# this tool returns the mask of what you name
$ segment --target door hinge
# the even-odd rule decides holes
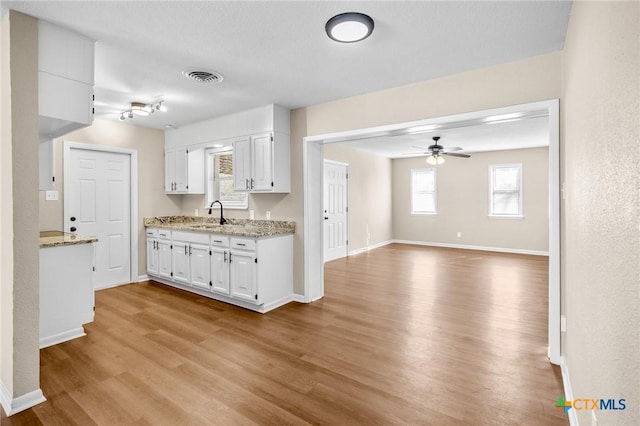
[[[273,135],[270,135],[270,141],[273,142],[274,140],[274,139]]]
[[[211,282],[210,280],[209,285],[212,286],[212,281]]]
[[[346,179],[350,178],[349,177],[349,175],[347,172],[346,174]]]
[[[52,177],[52,182],[55,182],[55,176]]]
[[[170,276],[173,277],[173,272],[172,273],[171,271]]]
[[[187,148],[186,153],[187,155],[189,152]]]
[[[186,189],[188,190],[188,185],[186,185]]]
[[[173,249],[173,245],[170,245],[170,249]]]
[[[95,266],[93,266],[92,269],[93,272],[95,272]]]
[[[345,243],[346,244],[348,245],[348,238]]]
[[[96,309],[94,305],[93,308],[94,313]]]
[[[274,183],[272,180],[271,185],[271,187],[274,187]]]
[[[212,256],[212,252],[210,249],[209,254],[211,256]]]
[[[348,206],[345,207],[345,212],[348,212]]]
[[[258,300],[258,296],[256,293],[255,298],[255,300]]]
[[[254,264],[255,262],[257,265],[258,261],[256,257],[254,260]]]

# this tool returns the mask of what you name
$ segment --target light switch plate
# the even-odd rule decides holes
[[[55,201],[59,200],[58,191],[54,190],[47,190],[45,193],[45,197],[46,201]]]

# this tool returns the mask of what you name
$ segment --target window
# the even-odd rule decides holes
[[[412,203],[411,214],[436,214],[436,170],[433,168],[427,168],[423,169],[411,169],[412,181],[411,189],[412,191]]]
[[[207,163],[207,205],[209,205],[215,200],[220,200],[225,209],[248,209],[248,193],[244,192],[234,192],[233,177],[233,153],[231,147],[221,149],[208,150],[206,155]],[[217,204],[215,208],[220,208]]]
[[[489,166],[490,193],[490,211],[488,215],[498,217],[522,217],[522,187],[521,183],[522,179],[522,164],[506,164],[504,165],[493,165]]]

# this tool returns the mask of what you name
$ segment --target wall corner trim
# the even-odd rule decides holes
[[[565,396],[565,400],[573,400],[573,394],[569,375],[569,371],[567,362],[566,357],[562,356],[560,358],[560,364],[562,377]],[[570,426],[579,426],[579,422],[577,417],[576,410],[571,409],[567,412]]]
[[[7,416],[10,416],[30,408],[36,405],[46,401],[41,389],[37,389],[14,399],[3,383],[0,380],[0,402]]]

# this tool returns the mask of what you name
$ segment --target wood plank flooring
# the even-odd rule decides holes
[[[567,425],[569,420],[553,404],[563,393],[560,371],[546,359],[547,258],[540,257],[393,244],[358,255],[325,264],[325,298],[310,305],[293,303],[262,315],[151,282],[129,285],[96,292],[96,321],[86,326],[88,336],[41,350],[41,388],[49,401],[8,418],[2,412],[2,425],[177,425],[320,424],[343,425],[368,424],[481,425]]]

